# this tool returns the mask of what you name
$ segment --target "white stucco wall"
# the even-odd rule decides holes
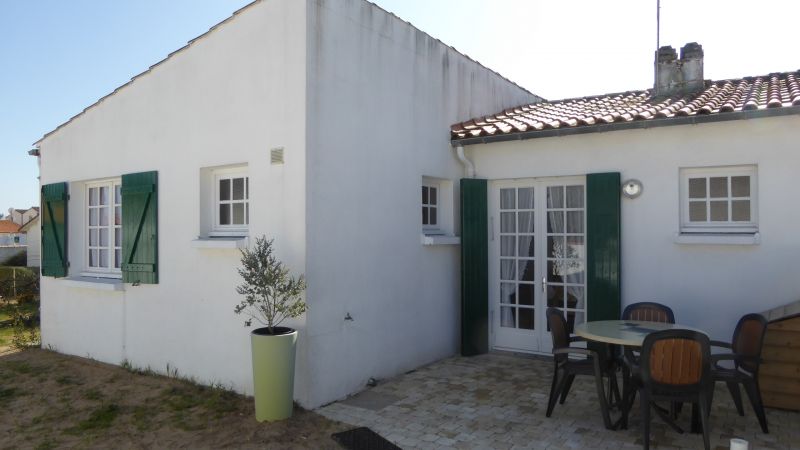
[[[637,199],[622,199],[622,305],[640,301],[658,301],[673,307],[677,322],[706,330],[713,338],[728,340],[739,317],[745,313],[759,312],[800,299],[797,255],[800,250],[799,211],[793,199],[800,159],[797,149],[798,116],[780,117],[567,136],[467,146],[467,153],[475,164],[478,178],[495,179],[562,176],[612,171],[622,172],[622,179],[635,178],[643,182],[643,194]],[[679,168],[757,164],[760,245],[683,245],[674,243],[674,234],[679,231]]]
[[[64,279],[42,278],[42,345],[64,352],[117,364],[126,359],[134,365],[164,372],[168,366],[204,382],[221,382],[244,392],[252,392],[249,330],[243,327],[244,317],[234,315],[233,306],[241,299],[235,292],[239,255],[236,250],[194,249],[190,242],[200,234],[201,214],[206,205],[200,205],[200,168],[246,163],[249,167],[251,212],[250,236],[264,234],[275,238],[278,255],[296,273],[303,272],[305,260],[305,213],[305,2],[290,0],[265,0],[255,4],[107,98],[41,142],[41,183],[70,182],[69,225],[70,276],[77,275],[85,265],[83,182],[142,171],[159,171],[159,285],[126,286],[123,293],[68,287]],[[305,339],[300,339],[296,397],[305,398]],[[270,166],[270,148],[285,148],[285,165]],[[291,323],[304,333],[304,322]]]
[[[32,267],[40,267],[41,230],[40,218],[37,216],[26,228],[27,258],[27,266]]]
[[[463,169],[449,146],[449,125],[507,107],[533,101],[537,98],[379,8],[362,0],[310,0],[308,34],[308,137],[307,246],[309,357],[312,377],[309,403],[314,406],[338,399],[363,388],[370,377],[386,378],[458,352],[460,256],[459,246],[421,246],[421,239],[420,187],[423,175],[453,181],[456,190],[449,200],[454,202]],[[349,313],[353,321],[343,319]]]

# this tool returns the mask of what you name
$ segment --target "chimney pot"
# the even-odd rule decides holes
[[[678,60],[676,50],[670,46],[663,46],[656,51],[654,96],[666,96],[680,94],[687,94],[701,91],[705,86],[703,75],[703,59],[704,55],[702,46],[695,42],[690,42],[681,48],[681,56]]]
[[[671,46],[663,46],[658,49],[657,54],[657,63],[666,63],[671,62],[676,60],[678,56],[676,50]]]
[[[690,42],[692,43],[688,43],[681,48],[681,60],[692,59],[703,59],[704,53],[701,45],[695,42]]]

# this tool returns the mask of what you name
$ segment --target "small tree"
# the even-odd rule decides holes
[[[256,239],[256,246],[252,249],[242,249],[241,266],[237,271],[245,282],[236,288],[237,292],[245,297],[234,309],[235,314],[244,314],[250,317],[245,322],[245,326],[251,326],[254,319],[268,328],[270,334],[274,334],[274,328],[281,324],[285,319],[297,317],[305,312],[307,308],[306,304],[300,297],[307,285],[302,274],[297,278],[290,276],[289,271],[274,255],[273,240],[268,240],[263,236]]]

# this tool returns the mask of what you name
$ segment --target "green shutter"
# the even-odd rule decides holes
[[[488,210],[487,181],[482,179],[462,179],[460,184],[461,198],[461,293],[462,300],[461,317],[461,352],[465,357],[488,352]]]
[[[68,263],[67,246],[67,213],[68,198],[67,183],[55,183],[42,186],[41,195],[41,259],[41,272],[42,276],[65,277],[67,274]]]
[[[123,236],[122,249],[123,259],[122,264],[123,282],[129,283],[152,284],[158,284],[158,227],[157,214],[158,206],[157,171],[123,175],[121,191],[122,199],[122,230]]]
[[[586,175],[587,206],[587,290],[588,308],[587,317],[588,321],[607,320],[616,320],[620,319],[621,287],[620,243],[621,239],[620,208],[621,179],[619,173],[600,173]]]

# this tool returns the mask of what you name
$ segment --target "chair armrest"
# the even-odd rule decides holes
[[[712,347],[732,348],[732,344],[726,342],[713,340],[709,342]]]
[[[567,347],[565,348],[555,349],[552,351],[553,355],[566,354],[581,354],[586,356],[597,357],[597,353],[589,349],[579,348]]]
[[[759,364],[763,362],[763,359],[755,357],[742,355],[730,354],[712,354],[711,357],[711,364],[714,365],[721,361],[730,360],[738,362],[749,362]]]
[[[586,342],[586,339],[580,336],[571,336],[569,340],[570,343],[575,342]]]

